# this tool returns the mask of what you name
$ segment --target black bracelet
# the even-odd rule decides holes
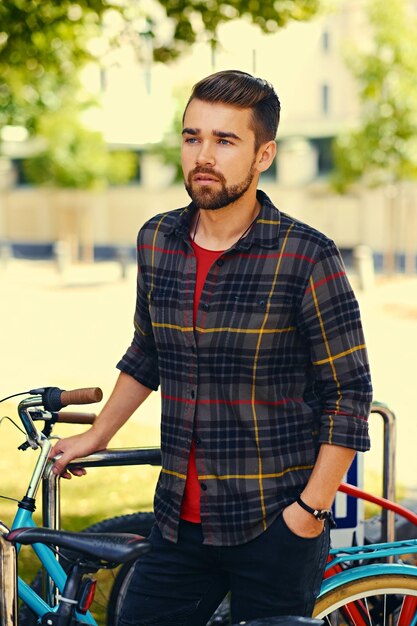
[[[316,518],[317,520],[322,521],[328,520],[333,522],[333,517],[331,509],[315,509],[306,504],[299,495],[296,502],[306,511]]]

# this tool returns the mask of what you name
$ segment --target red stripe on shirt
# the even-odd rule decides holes
[[[284,253],[281,255],[280,253],[268,254],[258,254],[240,253],[233,255],[234,256],[242,258],[267,259],[272,259],[280,257],[293,258],[303,260],[308,262],[312,264],[316,264],[316,260],[306,256],[298,254],[292,253]]]
[[[324,278],[316,283],[314,283],[314,287],[315,289],[320,286],[326,283],[346,275],[346,271],[341,271],[337,273],[336,273]],[[306,293],[311,291],[312,287],[310,286],[306,289]]]
[[[146,244],[142,244],[136,248],[139,250],[144,249],[150,249],[154,251],[161,252],[165,254],[178,255],[180,255],[185,257],[189,256],[187,253],[181,250],[172,250],[156,247],[152,245]]]

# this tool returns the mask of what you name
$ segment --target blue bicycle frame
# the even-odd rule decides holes
[[[48,457],[51,445],[48,439],[38,434],[29,417],[25,415],[25,421],[30,421],[28,428],[33,426],[32,447],[42,448],[34,470],[33,475],[24,500],[33,504],[32,506],[19,507],[12,525],[12,530],[24,527],[36,527],[33,516],[34,504],[37,492],[48,463]],[[38,543],[33,545],[34,550],[46,571],[58,589],[62,594],[67,576],[65,571],[56,558],[55,554],[48,546]],[[56,612],[58,606],[51,606],[45,601],[26,583],[18,576],[18,596],[34,613],[40,617],[49,612]],[[86,624],[97,626],[97,623],[89,612],[84,615],[77,614],[77,619]],[[17,554],[20,550],[20,545],[16,546]]]
[[[402,541],[374,544],[363,546],[349,547],[341,549],[332,549],[330,552],[331,559],[326,566],[327,571],[342,563],[352,564],[352,562],[365,561],[365,564],[347,568],[330,576],[323,581],[319,597],[345,584],[378,574],[379,575],[388,574],[401,574],[416,577],[416,587],[417,585],[417,567],[403,563],[392,563],[388,562],[376,563],[366,563],[368,561],[374,559],[384,559],[388,557],[396,557],[402,554],[408,554],[417,553],[417,539],[413,539]]]
[[[48,546],[38,543],[33,545],[33,549],[47,572],[61,593],[64,587],[67,576],[63,568],[57,560],[53,551]],[[52,607],[48,604],[26,583],[18,576],[18,596],[36,615],[43,616],[45,613],[57,611],[57,607]],[[12,529],[24,527],[37,527],[33,520],[32,512],[24,509],[19,509],[12,525]],[[78,619],[83,622],[95,626],[98,624],[89,612],[85,615],[81,616],[77,614]],[[20,549],[20,545],[16,545],[18,553]]]

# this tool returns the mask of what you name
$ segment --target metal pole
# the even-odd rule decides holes
[[[371,413],[377,413],[383,418],[383,497],[395,502],[396,496],[396,469],[395,464],[396,442],[396,420],[395,415],[384,403],[374,402],[371,409]],[[381,539],[384,541],[395,541],[395,512],[383,509],[381,519]]]
[[[55,530],[59,530],[61,526],[60,521],[60,482],[59,477],[54,474],[51,470],[53,464],[49,464],[44,473],[42,484],[42,523],[44,527],[50,528]],[[43,597],[50,606],[56,606],[58,602],[58,590],[53,580],[44,569],[43,574]],[[59,558],[57,548],[57,559]]]
[[[156,466],[161,465],[161,453],[159,448],[128,448],[124,449],[114,449],[99,451],[82,459],[76,459],[69,464],[68,468],[82,466],[87,468],[90,467],[107,467],[118,466],[141,465],[151,465]]]
[[[87,457],[73,460],[68,467],[93,467],[143,465],[152,465],[157,466],[161,464],[161,454],[159,448],[129,448],[125,449],[113,449],[100,451],[92,454]],[[43,478],[42,488],[43,506],[43,526],[58,530],[60,529],[60,479],[51,471],[53,463],[50,463],[46,469]]]

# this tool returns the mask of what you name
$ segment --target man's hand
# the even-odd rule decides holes
[[[288,528],[295,534],[304,538],[315,538],[323,532],[324,522],[316,519],[311,514],[306,511],[296,502],[294,502],[283,510],[283,518]]]
[[[52,469],[54,473],[68,479],[73,475],[82,476],[87,472],[81,466],[67,471],[67,466],[73,459],[83,457],[99,450],[106,449],[110,441],[115,434],[149,395],[152,390],[146,387],[127,374],[121,372],[110,397],[103,409],[94,421],[94,425],[84,433],[59,440],[50,451],[49,460],[58,455],[63,455],[54,462]]]
[[[76,476],[82,476],[86,474],[86,470],[82,467],[67,469],[67,465],[74,459],[86,456],[100,449],[104,449],[106,444],[101,443],[96,434],[92,429],[84,433],[59,440],[50,451],[49,458],[51,461],[56,455],[61,455],[59,459],[55,460],[52,469],[55,474],[59,475],[63,478],[70,479],[72,474]]]

